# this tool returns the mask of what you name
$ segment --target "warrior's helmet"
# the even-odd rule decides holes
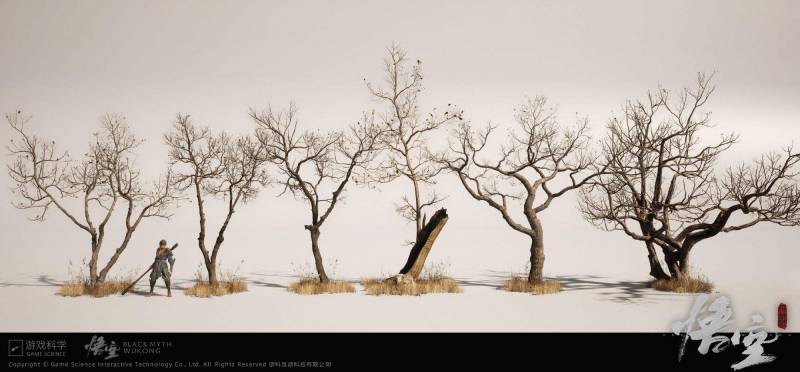
[[[165,247],[167,245],[167,241],[164,239],[162,239],[159,243],[159,244],[161,247]]]

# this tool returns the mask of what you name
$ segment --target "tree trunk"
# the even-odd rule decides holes
[[[212,286],[218,286],[217,267],[217,257],[221,247],[225,239],[224,236],[232,216],[234,212],[233,205],[229,203],[228,213],[227,211],[226,217],[218,232],[210,259],[210,266],[208,269],[209,284]],[[233,195],[228,197],[233,198]]]
[[[545,257],[542,231],[541,227],[537,225],[535,236],[531,236],[530,261],[530,270],[528,278],[528,282],[534,284],[542,283],[544,281],[543,276],[543,269]]]
[[[446,209],[442,208],[436,212],[419,233],[416,241],[409,254],[408,259],[404,267],[400,270],[400,274],[404,274],[409,275],[416,279],[418,278],[422,271],[427,257],[436,239],[448,220]]]
[[[669,251],[665,249],[664,251],[665,257],[670,274],[670,278],[674,280],[678,279],[682,277],[686,274],[688,274],[688,254],[682,251]]]
[[[682,248],[680,256],[680,264],[679,266],[680,270],[680,274],[684,276],[690,274],[690,253],[694,243],[689,242],[685,242]]]
[[[650,270],[649,274],[653,277],[658,280],[663,279],[667,279],[670,277],[663,269],[654,246],[652,242],[645,242],[648,253],[648,258],[650,266]]]
[[[90,286],[94,287],[99,281],[98,275],[97,264],[99,253],[100,247],[97,241],[96,237],[92,236],[92,254],[88,266],[89,266]]]
[[[320,230],[318,226],[308,225],[307,224],[306,229],[309,230],[311,239],[312,251],[314,258],[315,262],[315,266],[319,277],[320,282],[325,283],[329,282],[329,279],[325,271],[323,261],[319,247],[318,241],[320,234]]]
[[[677,253],[670,252],[665,254],[665,258],[669,272],[670,278],[673,279],[677,279],[680,275],[681,272],[680,267],[680,260]]]
[[[418,182],[415,178],[412,178],[412,182],[414,187],[415,203],[415,241],[420,240],[420,235],[422,232],[424,223],[421,216],[422,212],[421,201],[420,190]],[[408,169],[413,172],[410,168]]]
[[[209,283],[210,286],[215,287],[218,285],[217,272],[216,257],[214,257],[210,260],[210,264],[207,268]]]
[[[200,184],[195,177],[194,183],[195,187],[195,195],[198,207],[199,225],[199,231],[197,239],[199,249],[203,255],[204,263],[208,273],[209,285],[216,285],[217,280],[216,275],[216,263],[214,259],[213,262],[205,245],[206,229],[206,219],[204,207],[204,202],[201,191]]]
[[[116,249],[114,253],[100,272],[98,280],[100,282],[104,282],[110,270],[115,264],[128,245],[132,237],[132,235],[135,231],[135,228],[134,228],[127,231],[120,246]]]
[[[211,253],[209,261],[209,265],[207,265],[208,281],[209,285],[213,287],[218,286],[217,259],[218,253],[222,243],[224,240],[224,235],[223,237],[225,227],[223,226],[218,235]],[[227,225],[227,221],[226,219],[225,225]]]
[[[690,263],[689,259],[691,250],[693,246],[696,242],[684,242],[680,249],[681,250],[671,250],[662,247],[670,274],[671,279],[679,279],[689,274],[690,274]]]

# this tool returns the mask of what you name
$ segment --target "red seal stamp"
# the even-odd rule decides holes
[[[780,303],[778,307],[778,327],[785,330],[787,327],[787,305],[784,303]]]

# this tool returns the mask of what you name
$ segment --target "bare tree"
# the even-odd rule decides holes
[[[687,273],[691,251],[696,244],[721,232],[736,231],[764,221],[793,227],[799,223],[800,192],[796,180],[800,155],[788,147],[783,155],[776,153],[763,156],[752,164],[730,168],[721,175],[714,167],[721,154],[738,140],[734,134],[725,134],[717,141],[704,144],[699,135],[701,130],[711,126],[709,113],[703,109],[714,90],[709,76],[699,73],[695,88],[683,90],[676,95],[664,88],[647,95],[647,100],[627,101],[621,118],[613,118],[608,125],[608,135],[603,144],[603,151],[610,164],[606,173],[581,191],[581,208],[585,218],[606,231],[621,231],[637,241],[642,241],[647,249],[651,276],[658,279],[677,278]],[[661,248],[668,270],[663,269],[655,247]],[[742,211],[744,223],[736,224],[732,216]]]
[[[491,160],[480,157],[497,127],[490,124],[486,129],[475,130],[467,122],[453,130],[448,153],[441,156],[439,161],[457,175],[463,186],[474,199],[484,202],[499,212],[504,220],[513,229],[531,238],[529,283],[539,283],[543,282],[544,248],[543,225],[539,215],[557,198],[588,183],[604,171],[604,167],[596,165],[588,151],[589,140],[587,119],[579,120],[576,126],[571,128],[562,127],[557,120],[555,109],[549,108],[544,97],[537,97],[516,108],[517,129],[509,132],[508,142],[501,147],[498,156]],[[512,211],[512,207],[517,207],[524,218],[521,222]],[[543,198],[537,201],[537,194]]]
[[[367,167],[377,154],[379,137],[384,133],[374,122],[374,115],[365,114],[361,121],[351,126],[348,132],[334,132],[323,134],[317,131],[298,132],[297,108],[291,103],[287,110],[274,111],[271,107],[261,113],[252,109],[250,114],[257,125],[257,135],[261,143],[268,148],[279,171],[281,178],[277,182],[284,186],[281,195],[287,192],[308,202],[311,215],[310,223],[304,226],[310,235],[312,251],[320,282],[328,282],[319,245],[319,239],[322,227],[341,198],[347,184],[351,181],[366,181],[366,176],[371,170]]]
[[[401,177],[410,181],[413,191],[413,200],[405,195],[397,207],[397,212],[404,218],[415,223],[415,240],[417,240],[426,222],[424,210],[442,201],[443,197],[432,190],[426,194],[423,187],[429,187],[435,183],[435,177],[443,170],[433,160],[427,144],[429,134],[446,124],[460,119],[462,112],[448,103],[446,112],[440,113],[435,109],[427,114],[420,113],[418,97],[423,88],[422,79],[421,61],[417,60],[415,64],[410,63],[406,56],[406,52],[396,45],[392,45],[388,50],[388,57],[384,59],[384,87],[366,83],[370,93],[380,101],[385,103],[390,107],[382,117],[386,129],[381,145],[389,150],[389,161],[381,166],[376,173],[378,182],[389,182]]]
[[[133,162],[134,151],[143,142],[132,134],[123,117],[111,114],[104,115],[101,119],[101,131],[94,135],[94,140],[84,158],[76,163],[70,159],[67,152],[57,151],[55,141],[48,141],[28,132],[25,124],[31,119],[19,111],[6,115],[7,121],[16,134],[8,149],[15,158],[8,171],[14,185],[13,189],[19,200],[13,204],[16,208],[36,210],[35,221],[43,221],[49,210],[53,207],[70,220],[74,225],[88,233],[91,239],[91,257],[89,263],[90,282],[92,286],[105,281],[110,270],[127,247],[134,233],[144,218],[152,217],[170,218],[169,210],[176,199],[169,172],[147,189],[142,185],[140,172]],[[123,204],[125,232],[119,244],[105,265],[98,270],[99,255],[106,236],[108,224],[119,205]],[[74,207],[74,200],[80,201],[79,207]]]
[[[179,114],[171,132],[164,135],[164,141],[169,147],[169,157],[174,166],[180,171],[176,178],[176,182],[182,190],[193,189],[198,208],[199,222],[198,247],[202,253],[210,286],[218,286],[217,260],[219,252],[225,238],[224,236],[232,217],[240,203],[244,204],[256,197],[259,189],[268,182],[265,164],[270,160],[268,149],[251,136],[230,137],[224,132],[214,135],[207,127],[199,128],[192,124],[189,116]],[[221,198],[226,201],[226,212],[222,223],[217,231],[215,240],[210,252],[206,244],[207,225],[205,203],[207,196]]]

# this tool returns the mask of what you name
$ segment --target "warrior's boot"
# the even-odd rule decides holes
[[[148,294],[147,295],[148,297],[153,295],[154,289],[154,285],[156,284],[151,282],[150,285],[150,290]]]
[[[167,290],[168,292],[167,297],[171,297],[171,285],[170,281],[165,281],[166,287],[167,285]]]

